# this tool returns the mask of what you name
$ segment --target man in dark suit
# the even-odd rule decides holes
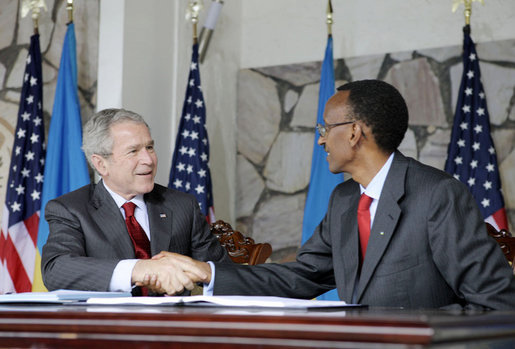
[[[173,294],[193,289],[192,277],[201,281],[209,276],[192,267],[191,260],[180,255],[190,256],[196,259],[223,262],[231,262],[225,251],[210,231],[205,218],[201,213],[197,202],[193,196],[170,189],[154,183],[157,165],[157,158],[148,126],[140,115],[123,109],[106,109],[94,115],[85,126],[83,148],[90,165],[103,177],[99,183],[88,185],[51,201],[46,206],[45,217],[49,224],[50,233],[42,254],[42,272],[45,285],[50,291],[58,288],[103,291],[131,291],[134,287],[154,280],[152,290]],[[174,258],[148,259],[161,251],[169,251]],[[134,288],[136,295],[140,288]]]
[[[387,306],[411,308],[436,308],[456,305],[497,309],[515,308],[515,278],[498,245],[487,234],[485,225],[474,199],[465,185],[443,172],[406,157],[396,150],[403,138],[408,126],[408,111],[404,99],[393,86],[378,80],[354,81],[342,86],[326,105],[324,117],[325,125],[317,125],[320,135],[319,144],[325,147],[330,170],[334,173],[345,172],[352,174],[352,179],[338,185],[332,193],[327,213],[310,240],[305,243],[299,251],[296,262],[253,266],[215,264],[214,294],[270,295],[303,298],[312,298],[336,287],[341,300],[373,306]],[[210,269],[206,263],[196,263],[208,273]],[[361,208],[361,201],[369,203]]]

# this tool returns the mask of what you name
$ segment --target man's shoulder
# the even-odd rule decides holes
[[[58,211],[60,215],[64,210],[76,212],[85,212],[87,206],[90,201],[91,195],[95,188],[95,184],[89,184],[75,190],[48,201],[45,207],[45,217],[51,213],[56,214]]]
[[[468,195],[469,191],[465,184],[455,178],[450,174],[442,170],[426,164],[412,158],[403,156],[401,154],[401,163],[404,162],[406,170],[404,178],[406,189],[413,190],[420,192],[450,191],[458,193],[464,193],[464,195]],[[399,175],[394,173],[394,177]]]
[[[72,204],[83,200],[88,200],[91,195],[92,192],[94,191],[95,185],[90,183],[75,190],[62,195],[52,200],[53,201],[59,201],[64,203],[68,203]]]
[[[453,176],[446,172],[442,170],[427,164],[420,162],[420,161],[410,157],[403,157],[407,165],[407,178],[415,180],[422,180],[421,179],[432,182],[448,181],[453,182],[460,183]]]

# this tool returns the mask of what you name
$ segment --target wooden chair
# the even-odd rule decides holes
[[[513,269],[515,275],[515,237],[508,231],[504,229],[497,231],[495,227],[488,223],[486,223],[487,230],[488,234],[494,238],[500,246],[502,251]]]
[[[266,243],[256,243],[251,237],[246,237],[241,233],[233,229],[231,225],[221,220],[219,220],[211,224],[210,228],[212,233],[215,234],[222,246],[225,247],[231,259],[236,263],[254,265],[264,263],[272,253],[272,248],[270,244]]]

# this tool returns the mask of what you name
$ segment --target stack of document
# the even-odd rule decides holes
[[[57,291],[45,292],[30,292],[0,295],[0,304],[5,304],[12,303],[16,304],[25,303],[38,303],[59,304],[85,301],[93,297],[98,298],[126,297],[130,297],[132,293],[126,292],[103,292],[89,291],[67,290],[55,290]]]

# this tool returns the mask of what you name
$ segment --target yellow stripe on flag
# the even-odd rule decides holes
[[[42,279],[41,266],[41,258],[40,253],[38,249],[36,249],[36,255],[35,266],[34,277],[32,287],[32,292],[48,292],[47,288],[45,287]]]

